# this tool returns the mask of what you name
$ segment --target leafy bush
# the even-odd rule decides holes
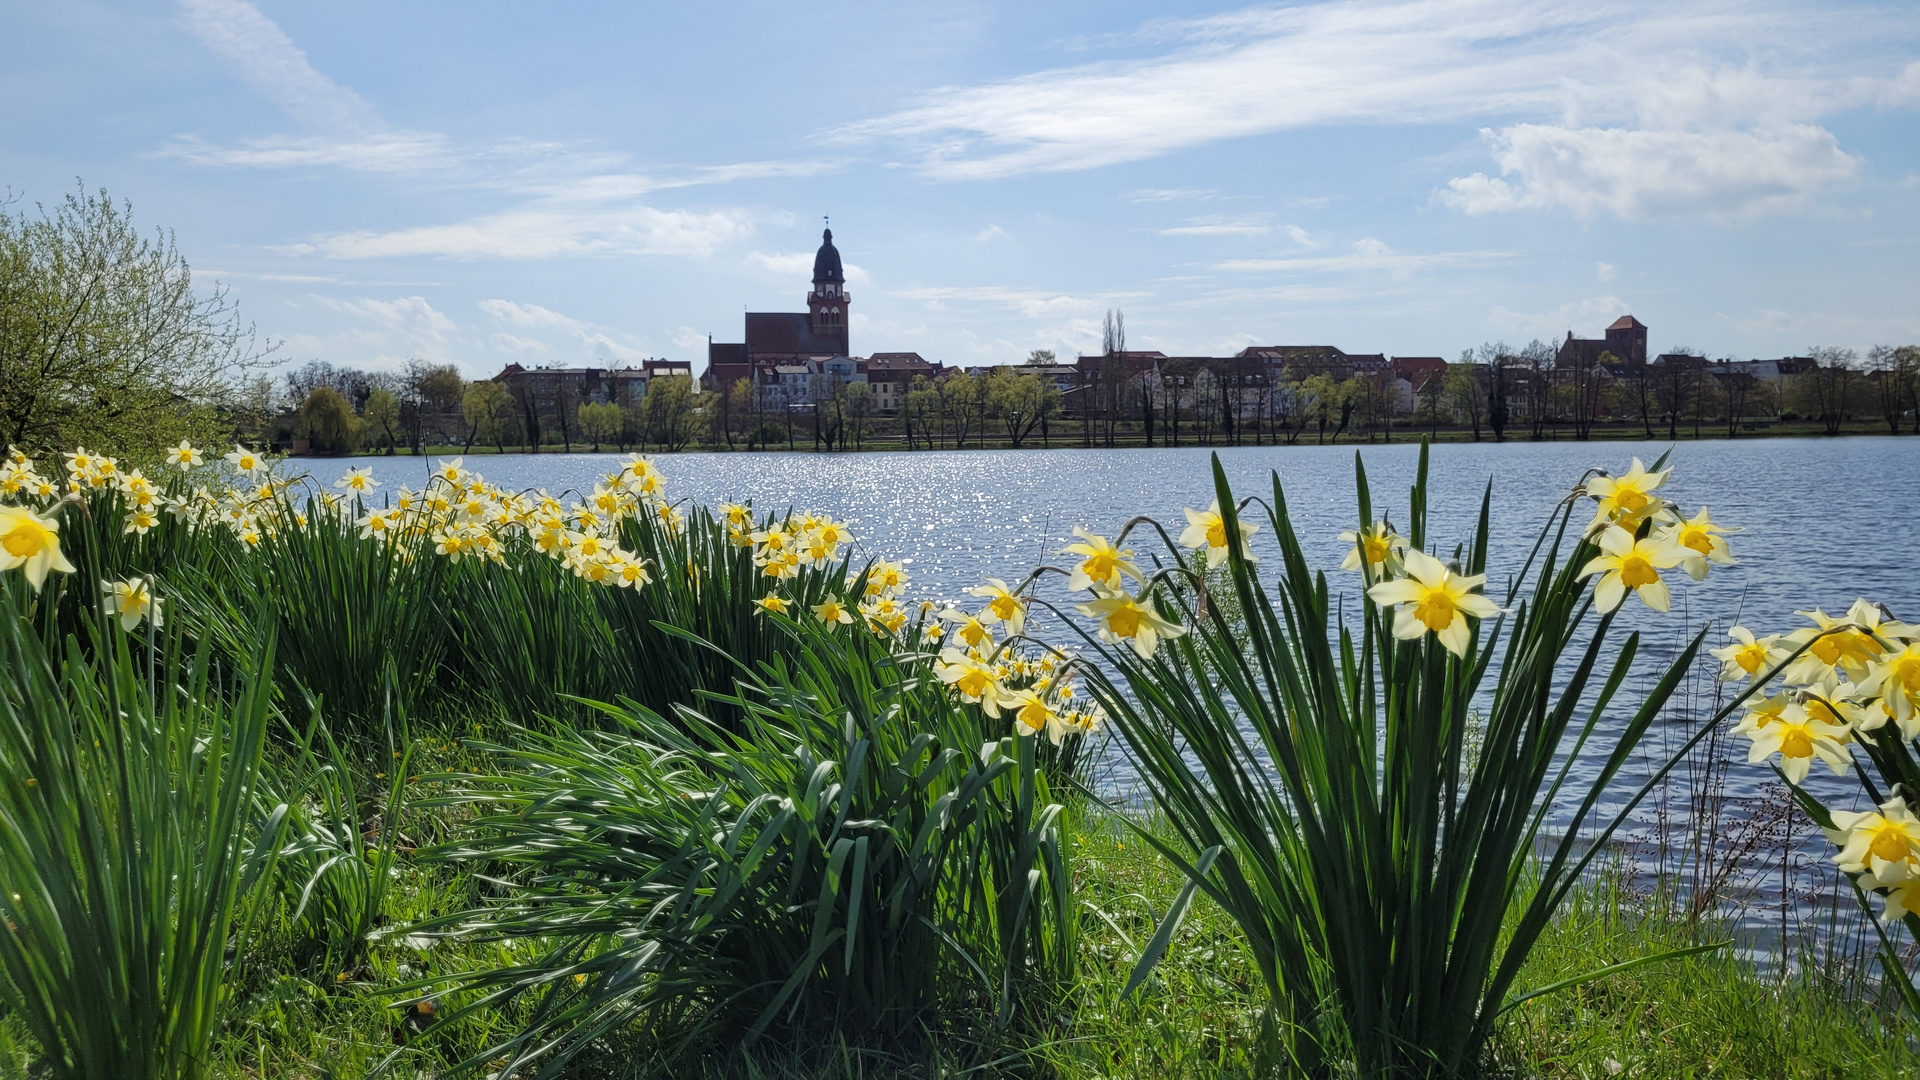
[[[94,1080],[190,1080],[207,1075],[230,963],[229,949],[244,953],[257,909],[252,886],[271,871],[286,816],[284,804],[255,816],[255,784],[271,713],[272,633],[261,634],[246,671],[225,682],[215,676],[213,652],[203,645],[186,660],[176,634],[140,659],[124,633],[107,629],[87,647],[69,637],[62,652],[53,652],[14,614],[20,602],[11,581],[0,582],[0,781],[0,879],[8,884],[0,905],[9,932],[0,935],[0,991],[42,1048],[41,1065],[54,1077]]]
[[[645,1022],[659,1035],[750,1043],[765,1030],[834,1023],[899,1033],[940,1003],[1013,1023],[1025,994],[1067,986],[1073,978],[1077,927],[1060,812],[1034,762],[1033,737],[997,738],[975,706],[956,705],[922,660],[893,658],[878,637],[859,629],[780,622],[802,648],[762,665],[726,702],[742,719],[735,732],[682,705],[673,722],[632,701],[602,707],[614,729],[524,731],[517,747],[490,746],[505,768],[491,776],[438,777],[461,786],[451,801],[480,811],[464,837],[437,850],[437,857],[485,866],[512,888],[496,903],[407,931],[538,944],[523,964],[468,974],[455,983],[472,996],[448,1019],[530,998],[531,1021],[517,1036],[466,1061],[464,1068],[507,1054],[515,1064],[544,1054],[545,1076],[601,1037]]]

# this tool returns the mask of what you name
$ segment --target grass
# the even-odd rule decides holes
[[[1226,913],[1201,898],[1143,990],[1120,1000],[1141,945],[1186,880],[1110,812],[1081,804],[1073,824],[1083,915],[1079,985],[1053,1026],[1018,1041],[957,1019],[876,1048],[827,1028],[762,1042],[749,1054],[699,1053],[690,1059],[641,1040],[609,1045],[577,1063],[573,1076],[605,1080],[658,1076],[728,1080],[971,1075],[1075,1078],[1228,1078],[1270,1075],[1259,1051],[1263,1000],[1258,973]],[[1496,1058],[1520,1077],[1608,1078],[1617,1062],[1624,1077],[1885,1078],[1920,1076],[1920,1049],[1895,1015],[1861,996],[1858,970],[1763,973],[1741,956],[1706,955],[1640,968],[1521,1006],[1496,1034]],[[295,928],[281,925],[250,958],[226,1012],[211,1076],[228,1080],[289,1077],[356,1078],[406,1043],[394,1075],[422,1075],[515,1029],[515,1016],[481,1018],[442,1045],[422,1040],[396,989],[428,971],[478,968],[514,954],[511,949],[467,943],[382,941],[348,975],[307,969]],[[1604,873],[1583,884],[1547,929],[1519,978],[1523,986],[1543,985],[1605,963],[1661,952],[1700,940],[1700,931]],[[465,871],[403,862],[388,895],[389,924],[427,918],[465,904],[478,885]],[[0,1021],[0,1078],[28,1080],[28,1040],[16,1017]],[[442,733],[424,735],[422,768],[478,765],[479,757]],[[1164,838],[1164,822],[1135,818]]]

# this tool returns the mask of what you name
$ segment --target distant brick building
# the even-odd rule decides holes
[[[1600,366],[1602,354],[1611,354],[1618,367],[1631,369],[1646,366],[1648,359],[1647,352],[1648,328],[1630,315],[1624,315],[1608,326],[1602,339],[1576,339],[1570,329],[1556,354],[1555,367],[1562,369],[1590,369]]]

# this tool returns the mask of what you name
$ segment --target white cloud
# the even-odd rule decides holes
[[[981,287],[922,287],[895,291],[890,295],[903,299],[923,301],[939,309],[952,301],[993,304],[1011,308],[1030,318],[1046,317],[1077,312],[1101,310],[1112,297],[1077,297],[1067,294],[993,286]]]
[[[322,306],[341,313],[358,317],[387,329],[401,332],[411,337],[436,342],[444,341],[447,335],[460,329],[453,321],[420,296],[404,297],[389,301],[370,299],[341,300],[317,295],[312,298]]]
[[[1604,283],[1612,281],[1617,273],[1615,265],[1602,261],[1596,263],[1596,277],[1598,281]]]
[[[281,168],[337,167],[359,172],[386,173],[446,169],[461,164],[463,155],[450,146],[445,136],[426,133],[398,132],[365,134],[346,138],[307,136],[278,136],[245,140],[233,146],[218,146],[194,136],[180,136],[162,148],[159,154],[210,167]]]
[[[1531,313],[1513,311],[1501,306],[1494,307],[1489,313],[1488,323],[1497,333],[1522,338],[1540,338],[1550,342],[1558,340],[1570,331],[1581,337],[1596,337],[1601,329],[1621,315],[1630,313],[1629,306],[1618,296],[1604,295],[1566,303],[1548,311]]]
[[[1328,125],[1453,123],[1499,118],[1503,125],[1489,138],[1501,172],[1460,177],[1441,192],[1442,201],[1470,213],[1555,207],[1636,218],[1709,211],[1725,221],[1796,209],[1813,196],[1852,181],[1859,165],[1816,120],[1839,109],[1874,103],[1920,103],[1920,65],[1900,54],[1916,25],[1884,14],[1848,19],[1788,0],[1726,0],[1707,7],[1641,0],[1578,5],[1546,0],[1327,0],[1290,6],[1252,8],[1201,19],[1155,21],[1119,42],[1135,50],[1168,42],[1157,55],[1061,68],[978,85],[937,89],[908,107],[830,132],[841,140],[903,142],[917,151],[921,170],[941,179],[988,179],[1030,172],[1085,169],[1150,158],[1220,140]]]
[[[1326,272],[1381,271],[1402,275],[1433,268],[1491,264],[1513,258],[1517,253],[1508,251],[1460,251],[1417,254],[1395,252],[1383,242],[1374,238],[1365,238],[1353,243],[1350,254],[1323,256],[1288,256],[1276,258],[1230,260],[1217,264],[1218,269],[1239,272],[1278,272],[1319,271]]]
[[[508,333],[497,332],[489,335],[488,339],[489,345],[497,351],[510,352],[543,353],[549,351],[549,346],[544,342],[534,339],[524,338]]]
[[[371,106],[354,92],[334,82],[313,68],[306,56],[274,22],[245,0],[180,0],[181,12],[188,28],[203,44],[229,61],[241,79],[285,110],[295,121],[310,129],[340,132],[376,130],[383,126]]]
[[[1816,195],[1853,182],[1860,160],[1841,150],[1834,136],[1822,127],[1800,124],[1743,131],[1642,130],[1521,124],[1482,133],[1492,146],[1503,176],[1492,178],[1483,173],[1452,179],[1439,201],[1473,216],[1520,209],[1565,208],[1584,218],[1606,213],[1629,221],[1684,214],[1736,221],[1798,208]]]
[[[1244,214],[1240,215],[1210,215],[1188,219],[1184,225],[1157,230],[1163,235],[1177,236],[1186,235],[1210,236],[1229,235],[1260,235],[1272,231],[1271,216],[1266,214]]]
[[[998,238],[1007,239],[1010,235],[1005,229],[994,223],[971,237],[974,242],[983,242]]]
[[[426,256],[472,259],[484,258],[537,259],[561,256],[665,254],[708,257],[719,247],[752,234],[752,219],[741,211],[698,212],[660,209],[642,205],[612,206],[551,205],[531,204],[449,225],[419,226],[383,232],[363,231],[325,234],[286,248],[292,253],[351,259]]]
[[[1212,198],[1216,193],[1209,189],[1143,189],[1127,193],[1121,197],[1127,202],[1158,202],[1188,200],[1203,200]]]
[[[747,263],[785,278],[796,278],[804,282],[810,280],[816,252],[788,252],[768,254],[756,250],[748,253],[746,257]],[[842,269],[848,284],[863,284],[870,280],[867,271],[859,265],[846,262],[843,258]]]
[[[582,347],[592,356],[623,361],[637,360],[647,355],[637,342],[619,340],[612,329],[574,318],[540,305],[495,298],[477,302],[477,307],[495,320],[527,332],[525,336],[501,332],[491,335],[490,342],[507,343],[516,351],[553,351],[559,347],[571,351]]]
[[[1287,235],[1301,248],[1311,250],[1324,246],[1324,242],[1315,238],[1306,230],[1296,225],[1289,224],[1284,228]]]

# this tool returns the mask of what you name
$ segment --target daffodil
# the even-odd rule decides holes
[[[1364,530],[1342,532],[1337,539],[1352,545],[1341,565],[1342,570],[1358,570],[1365,566],[1367,579],[1378,580],[1393,576],[1397,573],[1402,554],[1408,548],[1408,541],[1394,532],[1388,523],[1383,520],[1374,523]]]
[[[1908,807],[1904,797],[1896,796],[1873,811],[1855,813],[1838,811],[1831,813],[1834,828],[1825,830],[1832,842],[1841,849],[1833,860],[1842,872],[1860,875],[1863,886],[1888,887],[1920,879],[1920,821]]]
[[[1368,597],[1384,607],[1398,605],[1392,632],[1397,639],[1414,640],[1431,631],[1449,652],[1463,657],[1472,634],[1466,618],[1484,619],[1500,614],[1500,609],[1491,599],[1476,591],[1485,584],[1485,575],[1462,575],[1425,552],[1410,548],[1402,556],[1406,577],[1377,583],[1368,589]]]
[[[968,595],[989,599],[979,616],[982,621],[1005,625],[1008,635],[1018,635],[1023,631],[1026,603],[1011,591],[1002,579],[988,577],[983,585],[967,590]]]
[[[158,517],[153,511],[144,507],[134,509],[128,514],[123,529],[123,534],[133,534],[144,535],[158,524]]]
[[[50,569],[71,574],[76,569],[61,552],[58,534],[59,524],[55,518],[43,517],[28,508],[0,505],[0,571],[22,568],[26,577],[36,591],[40,590]]]
[[[360,529],[360,539],[391,539],[395,522],[393,515],[385,511],[373,511],[362,517],[355,523]]]
[[[1665,483],[1672,470],[1649,472],[1636,456],[1628,472],[1618,477],[1602,474],[1589,478],[1584,486],[1585,493],[1599,503],[1588,529],[1611,523],[1632,533],[1640,523],[1661,510],[1665,502],[1652,493]]]
[[[1817,681],[1824,670],[1837,667],[1854,680],[1867,678],[1869,665],[1886,651],[1871,633],[1881,621],[1878,609],[1864,600],[1857,600],[1843,618],[1835,618],[1818,609],[1797,613],[1814,621],[1815,626],[1802,628],[1787,635],[1782,642],[1793,650],[1811,641],[1809,646],[1786,670],[1783,677],[1790,683],[1809,683]]]
[[[1756,764],[1775,754],[1780,755],[1779,766],[1789,781],[1797,785],[1804,780],[1813,759],[1817,756],[1837,775],[1846,773],[1852,761],[1844,745],[1850,734],[1846,728],[1815,719],[1800,704],[1788,703],[1773,720],[1745,732],[1752,741],[1748,761]]]
[[[202,464],[205,455],[184,438],[177,446],[168,449],[168,464],[175,466],[184,472]]]
[[[991,644],[994,637],[993,631],[978,617],[964,612],[950,606],[939,614],[941,619],[956,624],[955,632],[968,647],[975,648]]]
[[[764,612],[775,614],[786,614],[792,605],[788,600],[776,594],[769,594],[752,602]]]
[[[1151,657],[1162,639],[1172,639],[1186,634],[1186,628],[1167,619],[1151,607],[1124,591],[1109,594],[1097,593],[1095,600],[1076,606],[1080,614],[1100,620],[1098,635],[1102,641],[1115,644],[1125,641],[1142,659]]]
[[[256,452],[236,445],[234,450],[225,455],[225,460],[236,469],[250,477],[256,478],[267,471],[268,465],[266,459]]]
[[[1047,731],[1055,724],[1056,718],[1054,708],[1038,693],[1030,688],[1007,692],[1000,703],[1002,708],[1012,713],[1016,733],[1026,736],[1035,736]]]
[[[1878,695],[1888,715],[1900,723],[1903,737],[1910,740],[1920,736],[1920,722],[1915,719],[1920,712],[1915,706],[1920,700],[1920,643],[1907,643],[1901,648],[1870,664],[1866,676],[1858,685],[1860,696]]]
[[[867,578],[867,587],[869,591],[897,595],[905,589],[909,579],[909,575],[901,564],[887,562],[883,560],[875,563],[869,571]]]
[[[1710,650],[1710,654],[1722,661],[1720,677],[1723,681],[1736,681],[1743,678],[1752,678],[1771,668],[1785,658],[1789,653],[1778,645],[1778,634],[1757,639],[1746,627],[1734,626],[1728,633],[1734,644]]]
[[[1597,543],[1602,553],[1588,562],[1578,576],[1582,578],[1601,575],[1594,591],[1595,606],[1602,613],[1612,612],[1621,605],[1629,589],[1635,591],[1647,607],[1664,612],[1670,609],[1671,593],[1658,571],[1677,567],[1684,556],[1671,542],[1656,534],[1638,538],[1626,528],[1611,526],[1599,533]]]
[[[372,478],[372,471],[370,467],[350,468],[347,473],[335,482],[334,487],[338,489],[350,490],[357,493],[365,493],[380,486],[380,482]]]
[[[144,619],[150,619],[152,627],[157,629],[161,624],[160,601],[153,596],[150,582],[144,578],[136,576],[119,581],[102,582],[104,596],[103,607],[105,613],[118,619],[123,631],[130,631]]]
[[[1082,556],[1082,560],[1069,574],[1068,588],[1076,592],[1097,586],[1110,592],[1118,592],[1123,588],[1122,576],[1144,582],[1144,576],[1133,561],[1133,553],[1129,550],[1117,549],[1104,538],[1077,526],[1072,532],[1083,542],[1066,546],[1062,552]]]
[[[1204,513],[1188,509],[1184,511],[1189,524],[1178,539],[1181,545],[1190,548],[1207,548],[1207,568],[1215,569],[1227,560],[1230,548],[1225,519],[1216,498]],[[1240,534],[1238,546],[1239,552],[1249,562],[1256,561],[1249,551],[1247,543],[1258,527],[1242,520],[1237,527]]]
[[[436,462],[433,477],[447,484],[458,486],[464,484],[468,476],[467,470],[463,468],[463,458],[457,457],[450,460],[441,459]]]
[[[1732,557],[1725,535],[1738,530],[1726,529],[1712,522],[1707,509],[1703,507],[1693,518],[1675,524],[1667,533],[1667,539],[1682,552],[1680,567],[1695,580],[1705,580],[1710,564],[1733,565],[1738,561]]]
[[[951,687],[963,702],[978,704],[989,717],[998,717],[1003,693],[993,670],[961,650],[947,648],[942,650],[934,666],[936,677]]]
[[[830,597],[821,603],[810,607],[818,622],[830,625],[851,625],[854,621],[853,615],[842,600]]]

